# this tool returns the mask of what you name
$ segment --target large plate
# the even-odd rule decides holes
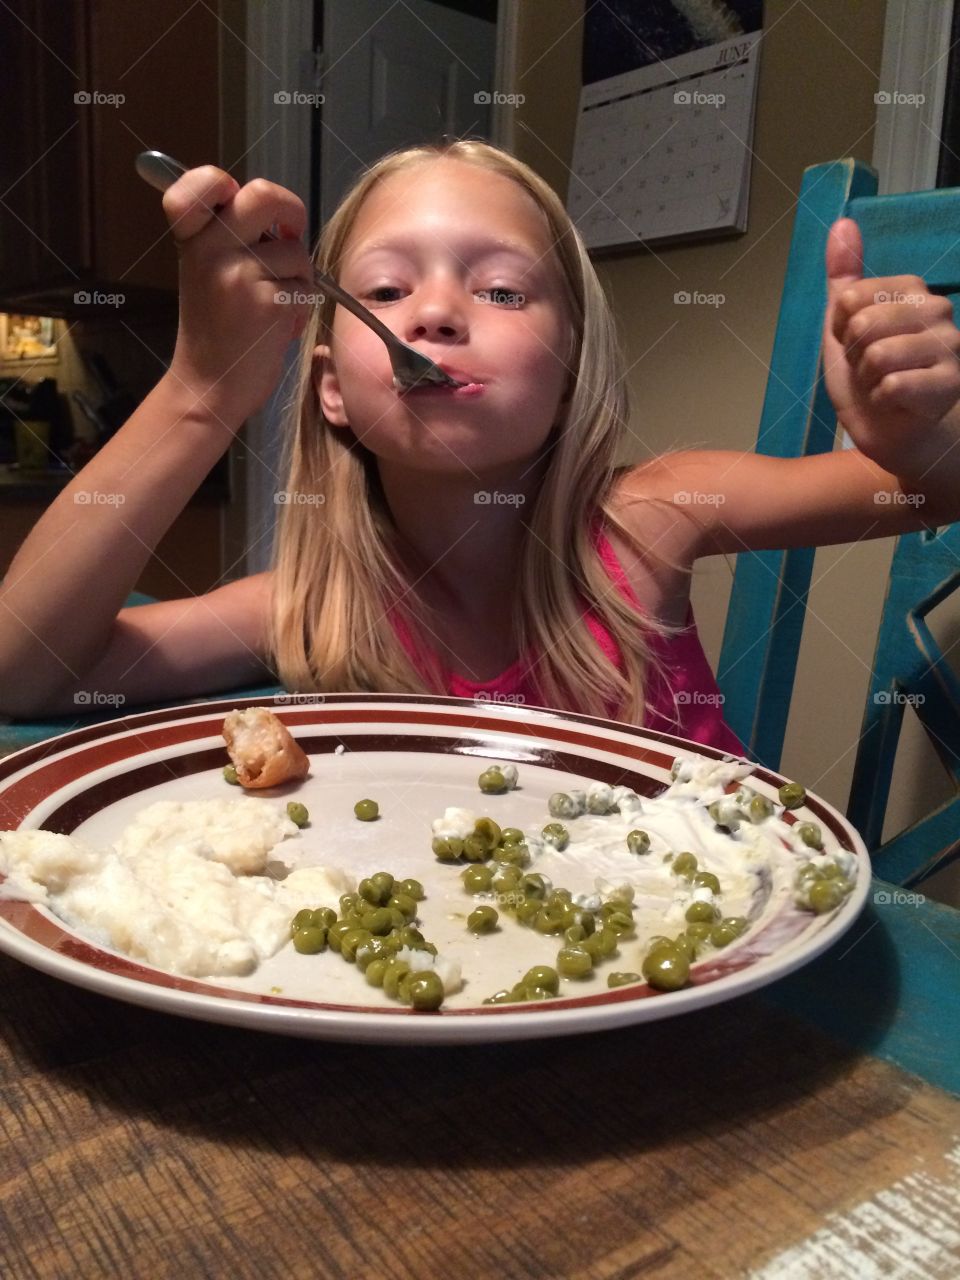
[[[138,809],[156,800],[224,797],[222,717],[237,705],[270,705],[311,755],[311,776],[295,790],[312,814],[304,835],[306,860],[347,867],[361,876],[382,868],[422,879],[427,889],[424,933],[438,941],[445,921],[427,918],[431,887],[441,876],[448,891],[452,870],[437,864],[429,849],[431,820],[455,803],[514,825],[543,821],[548,794],[591,780],[628,785],[642,795],[655,795],[666,785],[675,756],[696,754],[722,759],[722,752],[673,737],[598,719],[490,702],[375,694],[295,695],[204,703],[141,714],[77,730],[0,760],[0,825],[72,833],[101,846],[117,836]],[[484,1006],[480,1001],[494,989],[484,978],[492,947],[517,948],[517,977],[530,962],[551,962],[557,944],[507,922],[501,938],[473,939],[458,921],[459,955],[470,984],[460,998],[471,1007],[445,1007],[436,1014],[415,1014],[364,984],[358,971],[331,953],[307,958],[286,947],[247,979],[209,981],[175,977],[104,948],[63,924],[42,906],[0,900],[0,951],[58,978],[118,999],[180,1015],[306,1037],[415,1044],[503,1040],[586,1032],[676,1015],[744,994],[796,969],[826,949],[854,922],[869,889],[870,863],[860,836],[833,807],[811,795],[796,817],[819,822],[828,848],[842,847],[857,855],[857,886],[835,915],[817,917],[795,911],[785,902],[768,906],[747,936],[693,967],[688,988],[664,995],[641,984],[607,990],[604,970],[586,985],[566,984],[567,994],[545,1003]],[[504,796],[482,797],[475,782],[484,763],[495,758],[518,764],[521,788]],[[379,801],[383,817],[373,824],[356,822],[352,804],[368,794]],[[784,778],[757,768],[749,783],[772,797]]]

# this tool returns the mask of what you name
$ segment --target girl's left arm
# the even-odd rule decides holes
[[[828,302],[823,341],[824,378],[841,427],[847,431],[856,448],[798,458],[776,458],[760,454],[696,451],[667,455],[632,472],[629,488],[634,494],[668,500],[689,532],[691,557],[744,550],[821,545],[892,535],[960,520],[960,337],[949,300],[931,293],[921,277],[862,278],[862,241],[856,223],[846,218],[833,225],[827,247]]]

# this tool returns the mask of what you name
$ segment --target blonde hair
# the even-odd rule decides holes
[[[544,448],[549,455],[539,493],[534,501],[520,563],[514,630],[521,655],[540,654],[530,673],[545,704],[600,717],[612,714],[641,723],[647,675],[653,659],[649,637],[671,630],[639,613],[608,578],[592,534],[591,519],[598,513],[645,557],[649,554],[622,523],[610,501],[617,470],[614,460],[620,432],[627,422],[628,406],[613,316],[585,248],[556,193],[534,171],[504,151],[482,141],[460,140],[406,149],[385,156],[358,179],[323,230],[314,260],[335,277],[360,208],[373,187],[392,175],[441,158],[466,162],[509,178],[531,196],[546,219],[565,290],[572,327],[569,358],[573,387],[563,423],[554,429]],[[323,415],[311,376],[316,344],[330,342],[335,303],[329,300],[313,315],[303,335],[298,374],[285,435],[287,489],[315,498],[281,506],[274,561],[270,643],[275,669],[288,690],[446,693],[443,668],[423,633],[422,619],[430,615],[396,556],[391,520],[379,483],[375,458],[349,430],[331,427]],[[610,632],[622,657],[622,674],[598,646],[584,618],[585,605]],[[416,661],[410,660],[387,610],[395,610],[413,638]]]

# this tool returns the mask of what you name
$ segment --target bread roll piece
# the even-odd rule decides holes
[[[277,716],[262,706],[230,712],[224,720],[223,735],[240,784],[247,789],[268,788],[305,777],[309,769],[309,759]]]

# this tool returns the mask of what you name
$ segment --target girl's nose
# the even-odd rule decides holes
[[[421,287],[408,321],[407,340],[441,338],[449,340],[459,338],[465,332],[467,320],[463,301],[452,283],[443,282]]]

